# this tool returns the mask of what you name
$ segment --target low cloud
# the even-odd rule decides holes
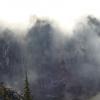
[[[53,100],[57,99],[62,100],[77,100],[75,99],[82,100],[86,100],[91,97],[99,93],[100,89],[99,85],[100,83],[100,29],[100,21],[94,17],[93,16],[89,16],[85,18],[85,22],[83,22],[79,23],[73,31],[73,35],[69,37],[69,36],[63,34],[61,30],[53,26],[53,23],[47,20],[43,19],[44,20],[37,19],[37,20],[33,26],[32,25],[28,31],[27,29],[27,34],[24,36],[15,35],[16,31],[8,29],[2,28],[4,29],[0,29],[0,79],[10,86],[12,86],[17,89],[20,89],[20,87],[23,87],[24,77],[25,71],[27,70],[33,96],[34,95],[35,100],[40,100],[42,97],[42,100],[49,100],[47,99]]]

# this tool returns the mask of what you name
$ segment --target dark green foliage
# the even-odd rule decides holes
[[[22,96],[15,91],[10,88],[7,88],[2,81],[0,84],[0,100],[32,100],[31,92],[30,91],[28,79],[27,74],[26,72],[26,77],[24,87],[24,91],[23,96]]]
[[[23,100],[23,97],[13,90],[9,88],[8,88],[3,84],[5,83],[0,83],[0,100]]]
[[[27,74],[26,72],[26,76],[24,89],[24,100],[32,100],[31,92],[30,92],[28,80]]]

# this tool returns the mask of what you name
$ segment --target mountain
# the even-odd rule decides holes
[[[9,86],[17,88],[18,90],[22,90],[23,86],[23,83],[24,73],[27,69],[29,79],[30,87],[33,96],[35,100],[87,100],[87,98],[91,97],[97,94],[100,90],[100,21],[93,17],[89,16],[86,18],[86,22],[78,24],[78,25],[73,32],[73,35],[70,37],[63,35],[65,36],[61,35],[64,34],[58,30],[60,29],[53,27],[52,23],[46,20],[37,20],[35,24],[29,29],[27,33],[24,37],[19,39],[18,37],[13,35],[14,33],[10,30],[7,29],[2,31],[0,28],[0,80],[8,84]],[[10,91],[12,92],[11,88]]]

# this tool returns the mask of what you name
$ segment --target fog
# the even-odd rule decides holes
[[[28,29],[24,31],[25,35],[18,35],[22,33],[18,29],[14,30],[13,31],[10,27],[6,28],[5,26],[1,26],[0,31],[0,78],[1,82],[3,82],[8,86],[22,92],[23,88],[23,84],[25,77],[25,71],[27,70],[30,86],[33,97],[34,96],[35,100],[53,100],[57,99],[62,100],[87,100],[98,94],[100,91],[100,85],[99,87],[100,81],[100,47],[100,20],[92,16],[88,16],[83,18],[83,20],[80,20],[73,30],[74,31],[68,32],[60,30],[60,28],[54,26],[57,24],[55,24],[51,21],[44,19],[38,18],[35,23],[32,24],[34,25],[30,25]],[[70,34],[71,32],[71,35],[67,35]]]

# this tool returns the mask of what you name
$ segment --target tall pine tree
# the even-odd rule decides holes
[[[31,92],[30,91],[28,79],[27,72],[26,73],[26,77],[24,87],[24,100],[32,100]]]

